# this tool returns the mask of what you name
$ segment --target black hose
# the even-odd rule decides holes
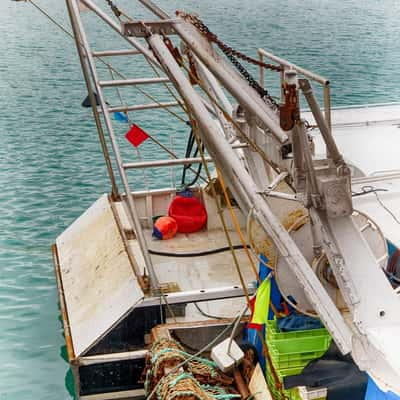
[[[375,188],[372,186],[368,185],[362,187],[360,192],[352,192],[352,197],[355,197],[365,195],[367,194],[381,192],[385,192],[389,190],[380,188]]]
[[[228,251],[232,248],[228,246],[219,248],[216,249],[208,250],[200,252],[186,253],[175,253],[159,251],[154,250],[150,249],[148,250],[149,254],[170,257],[194,257],[205,256],[219,253]],[[243,245],[236,245],[232,246],[235,250],[239,249],[243,249],[244,247]],[[251,247],[248,245],[245,247],[249,248]]]
[[[189,136],[186,148],[185,154],[185,158],[195,157],[198,155],[199,149],[196,142],[195,137],[194,133],[192,128]],[[191,182],[187,184],[185,181],[186,179],[186,171],[192,167],[192,164],[187,164],[183,166],[183,170],[182,174],[181,183],[184,186],[189,187],[194,185],[197,181],[199,179],[202,167],[202,163],[199,163],[197,171],[195,174],[195,176]],[[195,143],[196,143],[196,147],[192,156],[192,153]],[[205,149],[204,145],[203,144],[202,147],[201,145],[203,153]]]

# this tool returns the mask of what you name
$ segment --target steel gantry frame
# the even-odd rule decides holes
[[[327,147],[328,162],[325,175],[331,181],[321,181],[321,174],[317,175],[308,145],[304,123],[300,119],[288,133],[282,129],[274,112],[232,68],[228,63],[210,50],[210,43],[194,26],[183,20],[172,20],[149,0],[138,0],[165,21],[164,25],[169,27],[217,80],[207,80],[211,88],[219,82],[239,103],[265,134],[272,138],[277,147],[292,141],[295,165],[308,184],[301,188],[299,197],[309,209],[338,284],[352,315],[351,329],[331,299],[293,239],[270,208],[264,191],[260,190],[254,179],[239,159],[228,140],[221,135],[221,127],[210,114],[210,105],[196,92],[157,30],[151,30],[156,24],[141,23],[140,36],[145,37],[152,50],[147,49],[130,35],[135,34],[135,30],[119,26],[91,0],[79,0],[121,35],[154,66],[162,70],[180,94],[188,111],[196,120],[201,138],[213,160],[224,177],[244,213],[251,213],[264,229],[303,287],[310,301],[329,330],[343,353],[351,352],[361,369],[367,370],[382,386],[400,392],[399,380],[400,360],[389,353],[389,346],[396,347],[394,337],[400,333],[399,299],[392,289],[384,274],[377,266],[377,261],[351,218],[352,205],[348,203],[349,176],[344,162],[331,136],[329,106],[324,117],[310,91],[306,81],[298,81],[312,110]],[[129,211],[128,215],[137,235],[149,273],[153,290],[159,286],[143,234],[133,195],[130,190],[123,163],[113,130],[108,108],[101,90],[102,85],[98,78],[92,53],[84,31],[78,8],[77,0],[67,0],[77,45],[85,75],[91,75],[99,97],[100,106],[124,187]],[[372,296],[362,274],[373,280],[375,286],[380,291],[379,296]],[[344,201],[340,216],[335,214],[338,199]],[[299,67],[291,65],[291,84]],[[335,184],[339,188],[330,199],[327,194]],[[330,215],[326,210],[327,205],[332,206]],[[350,244],[355,247],[353,253]],[[91,96],[92,105],[95,99]],[[340,199],[336,194],[343,195]]]

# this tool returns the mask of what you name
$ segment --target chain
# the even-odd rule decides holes
[[[217,35],[210,31],[208,27],[195,15],[178,11],[177,14],[191,23],[211,42],[215,43],[227,57],[239,72],[248,82],[250,87],[254,88],[257,91],[261,98],[268,100],[272,107],[279,110],[279,105],[266,89],[262,88],[246,69],[238,60],[238,58],[251,64],[255,65],[278,72],[282,71],[282,67],[262,62],[246,55],[232,48],[220,40]]]
[[[256,80],[246,69],[237,59],[236,57],[231,54],[227,54],[225,53],[227,57],[244,78],[248,81],[249,86],[256,90],[260,97],[269,101],[270,105],[275,109],[279,109],[279,105],[276,101],[270,94],[268,91],[261,86],[259,84]]]
[[[121,21],[121,16],[125,17],[127,20],[132,21],[132,18],[125,13],[117,7],[115,3],[114,4],[112,0],[105,0],[116,17]]]
[[[106,1],[110,8],[113,12],[115,16],[119,19],[121,17],[122,13],[119,9],[113,2],[112,0],[106,0]]]

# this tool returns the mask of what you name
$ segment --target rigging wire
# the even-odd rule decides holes
[[[248,249],[251,246],[248,246],[245,239],[243,234],[236,214],[232,206],[232,204],[227,191],[225,183],[221,174],[218,168],[216,170],[218,179],[221,185],[222,190],[233,222],[236,230],[239,236],[246,253],[248,259],[251,267],[258,283],[261,283],[261,280],[252,257]]]
[[[221,320],[227,319],[231,317],[216,316],[208,313],[207,313],[202,309],[200,307],[196,301],[195,303],[193,303],[195,307],[199,312],[202,315],[208,318],[216,319]]]
[[[117,86],[115,87],[117,95],[122,106],[124,106],[127,104],[123,101],[121,93],[118,87]],[[145,169],[144,167],[142,170],[143,174],[143,178],[146,189],[149,189],[149,186],[147,176]],[[143,160],[138,146],[135,147],[138,159],[142,162]],[[128,120],[129,125],[132,126],[134,122],[130,119],[129,112],[125,112],[124,114],[125,114]],[[109,67],[108,67],[111,77],[114,82],[115,79],[114,74],[111,68]]]
[[[228,325],[212,340],[196,353],[192,355],[174,367],[163,376],[165,377],[170,375],[178,370],[189,362],[202,354],[206,351],[213,347],[218,341],[221,338],[228,332],[230,328],[234,326],[237,320],[241,318],[239,313],[238,316]],[[155,386],[150,394],[146,398],[146,400],[152,399],[157,390],[161,380],[155,385]]]
[[[258,153],[267,164],[278,174],[281,172],[279,168],[275,163],[270,160],[266,154],[243,130],[236,121],[235,122],[230,114],[218,103],[198,77],[196,77],[190,69],[182,62],[182,67],[189,75],[199,86],[204,92],[213,104],[220,110],[229,123],[231,123],[243,139],[254,151]],[[291,187],[291,185],[287,184]]]
[[[250,308],[250,299],[249,295],[244,279],[242,272],[240,268],[238,259],[235,252],[233,245],[226,223],[221,206],[218,200],[217,194],[214,185],[211,185],[211,190],[218,212],[219,217],[222,225],[225,236],[227,240],[234,263],[234,265],[238,274],[241,285],[246,298],[247,303]],[[199,150],[202,161],[207,177],[210,182],[212,181],[211,174],[206,161],[204,152],[201,147],[200,138],[198,131],[197,126],[191,114],[189,114],[195,137]]]
[[[125,16],[128,20],[133,21],[133,19],[125,13],[118,8],[112,0],[105,0],[114,14],[120,22],[122,22],[120,18],[121,15]],[[167,83],[163,82],[163,85],[174,99],[178,102],[181,108],[186,112],[185,108],[184,108],[183,104]],[[150,67],[152,68],[155,74],[160,78],[160,74],[156,67],[150,62],[149,63]]]
[[[377,192],[378,191],[375,191],[373,192],[377,200],[380,204],[392,217],[397,224],[400,224],[400,221],[396,216],[383,202],[380,198]]]
[[[46,17],[61,30],[71,38],[74,39],[74,35],[70,32],[42,8],[36,4],[33,0],[26,0],[30,3],[42,13]],[[119,71],[113,66],[102,58],[97,56],[97,59],[110,69],[122,79],[127,79],[125,75]],[[176,159],[179,157],[171,151],[164,145],[152,136],[148,134],[150,139],[159,146],[165,151],[172,157]],[[159,105],[163,104],[153,96],[137,86],[133,87],[146,97],[155,102],[155,103]],[[170,114],[178,119],[187,125],[187,121],[178,114],[167,107],[163,107],[161,109]],[[198,176],[203,182],[208,183],[208,180],[202,176]],[[194,169],[190,168],[192,172],[197,173]],[[181,104],[183,102],[177,101]]]
[[[38,5],[32,0],[25,0],[30,3],[37,9],[45,16],[54,24],[68,36],[72,39],[74,39],[73,34],[69,31],[61,24],[57,21],[46,11]],[[128,79],[125,75],[119,71],[110,63],[106,61],[101,57],[97,57],[98,60],[106,66],[112,69],[119,77],[123,79]],[[153,96],[142,89],[137,85],[133,88],[138,91],[143,95],[156,103],[159,105],[163,104]],[[186,124],[188,122],[178,114],[172,110],[167,107],[162,107],[162,110],[169,113],[182,122]],[[176,100],[183,109],[186,112],[182,105],[182,101]]]
[[[365,185],[367,186],[362,186],[360,191],[358,192],[352,192],[352,197],[356,197],[372,193],[374,194],[376,198],[379,203],[391,216],[395,221],[398,224],[400,224],[400,221],[392,211],[385,205],[381,199],[378,194],[378,192],[387,192],[388,190],[389,189],[377,188],[373,187],[375,186],[369,185]]]

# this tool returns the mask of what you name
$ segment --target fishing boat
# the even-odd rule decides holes
[[[309,361],[322,357],[333,339],[339,355],[347,356],[368,381],[368,392],[400,395],[400,323],[397,266],[400,244],[398,208],[400,175],[397,164],[396,138],[398,134],[400,105],[392,104],[331,110],[329,80],[259,48],[257,58],[249,57],[220,40],[197,15],[179,11],[171,17],[149,0],[138,0],[154,17],[149,20],[135,20],[110,0],[106,11],[91,0],[66,0],[67,7],[88,94],[85,104],[92,109],[112,189],[101,197],[58,237],[52,248],[65,338],[78,399],[146,399],[325,398],[327,389],[301,383],[302,370]],[[160,129],[142,129],[130,115],[146,115],[149,121],[163,112],[167,118],[179,118],[188,134],[179,134],[179,142],[188,145],[184,156],[174,150],[173,141],[158,135]],[[125,49],[93,49],[85,12],[122,39]],[[316,329],[280,333],[274,330],[280,307],[323,324]],[[149,179],[149,170],[172,181],[163,188],[134,187],[131,182]],[[253,361],[242,361],[248,353],[240,342],[257,324],[267,330],[256,330]],[[322,344],[319,348],[275,354],[289,339],[294,346]],[[146,102],[132,104],[121,95],[127,90],[137,90]],[[266,88],[264,73],[282,89],[278,100]],[[126,159],[145,141],[155,147],[151,152]],[[289,369],[298,379],[293,390],[281,379]],[[127,122],[126,142],[118,132],[117,119]],[[249,63],[259,67],[259,78],[254,78],[244,65]],[[121,72],[114,63],[132,66],[134,76]],[[167,353],[174,356],[161,364],[160,357]],[[210,351],[213,362],[199,357]],[[178,186],[174,178],[178,170],[182,177]],[[280,296],[277,305],[272,302],[273,292]],[[233,358],[233,372],[224,370]],[[236,392],[225,388],[236,382]],[[317,102],[323,98],[322,110]]]

